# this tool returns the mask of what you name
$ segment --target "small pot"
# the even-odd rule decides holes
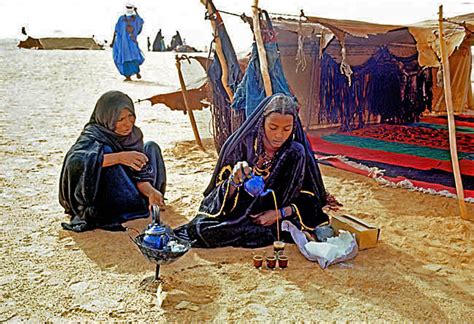
[[[263,257],[260,255],[254,255],[253,258],[253,263],[256,268],[258,268],[262,267],[263,261]]]
[[[284,267],[285,269],[288,265],[288,257],[284,255],[279,255],[278,260],[278,266],[283,269]]]
[[[266,258],[266,262],[267,268],[272,269],[274,269],[276,265],[276,258],[273,256],[269,256]]]

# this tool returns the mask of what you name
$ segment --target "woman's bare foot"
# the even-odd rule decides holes
[[[131,81],[133,80],[129,77],[131,76],[127,76],[124,80],[125,81]]]
[[[140,73],[137,73],[136,75],[137,79],[141,79],[141,77]]]

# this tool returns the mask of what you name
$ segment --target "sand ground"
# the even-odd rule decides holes
[[[474,317],[474,259],[473,224],[458,218],[456,200],[447,198],[382,187],[368,178],[327,167],[321,167],[327,188],[343,205],[342,210],[381,227],[381,240],[377,248],[361,251],[355,259],[323,270],[303,257],[294,245],[288,246],[289,266],[286,270],[256,270],[251,263],[253,254],[272,253],[270,248],[252,250],[231,248],[209,250],[193,249],[177,262],[161,268],[162,292],[157,294],[156,286],[148,284],[154,273],[154,266],[145,260],[125,232],[113,233],[100,230],[77,234],[62,230],[59,223],[67,220],[58,202],[58,178],[64,155],[88,119],[98,96],[107,90],[116,89],[129,93],[134,99],[144,98],[177,85],[173,56],[148,54],[143,70],[143,81],[124,83],[115,71],[109,52],[23,51],[8,45],[0,48],[0,161],[0,321],[60,321],[107,320],[200,322],[205,321],[330,321],[351,320],[358,321],[471,322]],[[196,117],[208,151],[202,152],[195,145],[187,116],[164,107],[141,104],[137,106],[138,122],[148,140],[154,140],[162,146],[168,173],[168,206],[161,218],[172,227],[193,218],[216,159],[209,131],[209,111],[197,112]],[[141,230],[150,220],[131,221],[127,226]],[[474,213],[474,205],[468,205],[468,212]]]

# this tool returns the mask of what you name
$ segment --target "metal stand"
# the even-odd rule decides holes
[[[158,281],[159,281],[160,269],[160,265],[158,264],[156,265],[155,276],[155,280]]]

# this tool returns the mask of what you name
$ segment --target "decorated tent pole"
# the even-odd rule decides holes
[[[444,37],[443,24],[443,6],[439,5],[439,37],[441,57],[442,69],[443,73],[444,91],[447,113],[449,137],[450,150],[453,170],[458,201],[459,203],[461,217],[464,219],[468,219],[464,198],[463,187],[458,158],[456,139],[455,121],[454,119],[450,75],[450,69],[449,65],[448,54],[446,51],[446,45]]]
[[[213,29],[217,34],[215,35],[216,49],[216,53],[220,63],[222,72],[221,82],[231,102],[233,101],[233,92],[230,87],[228,83],[228,69],[226,59],[222,47],[222,43],[217,31],[217,24],[221,21],[220,17],[217,19],[210,19]],[[219,15],[212,1],[213,0],[201,0],[201,3],[206,6],[207,12],[208,10],[209,15]]]
[[[271,81],[268,70],[268,66],[266,53],[261,33],[258,3],[258,0],[254,0],[254,3],[252,7],[253,15],[253,26],[255,38],[256,43],[258,52],[258,56],[260,64],[260,71],[263,79],[266,96],[272,95],[272,86]]]
[[[185,84],[181,69],[181,59],[177,54],[176,57],[176,66],[178,71],[178,75],[182,93],[187,112],[190,120],[194,135],[197,143],[202,150],[205,151],[205,149],[201,141],[200,137],[194,116],[193,112],[189,104],[188,95],[187,89]]]

